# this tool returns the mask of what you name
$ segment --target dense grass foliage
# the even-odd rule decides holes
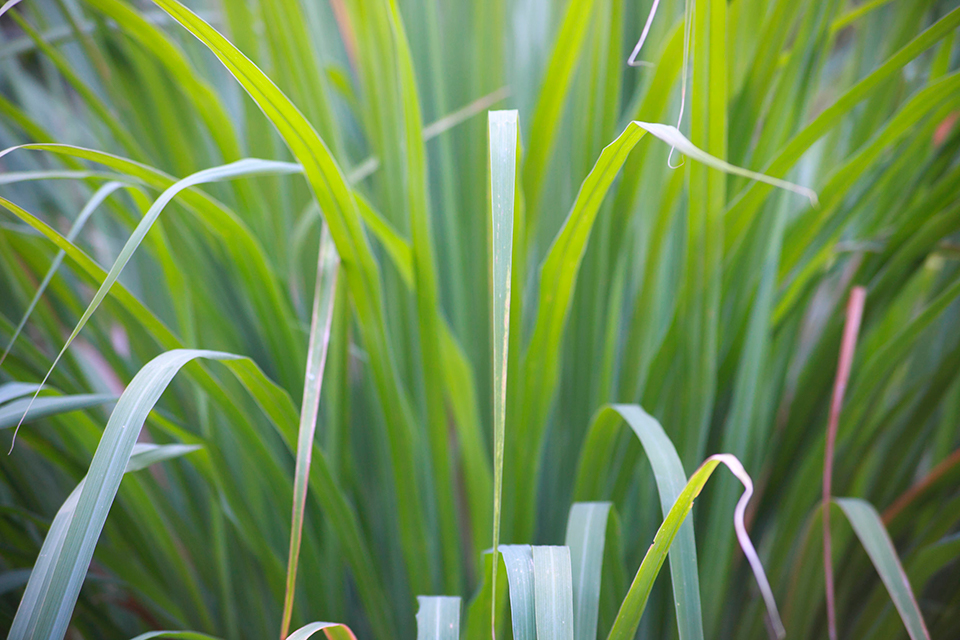
[[[446,640],[504,637],[525,640],[764,638],[782,623],[788,638],[954,638],[960,636],[960,62],[960,7],[952,0],[191,0],[24,0],[0,8],[0,347],[0,448],[13,450],[0,458],[0,628],[17,638],[126,638],[166,628],[230,639],[326,634],[330,640],[414,638]],[[506,544],[497,573],[486,549]]]

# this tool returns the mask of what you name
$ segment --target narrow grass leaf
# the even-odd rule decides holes
[[[489,163],[491,214],[492,315],[494,431],[494,483],[492,548],[499,549],[505,429],[507,398],[507,377],[509,357],[512,265],[518,135],[518,111],[490,111],[488,117]],[[494,561],[491,580],[492,591],[496,593],[498,563]],[[495,636],[496,608],[492,608],[491,633]]]
[[[570,551],[567,546],[532,546],[536,611],[537,640],[574,640],[573,597]]]
[[[578,273],[596,217],[606,194],[630,152],[646,133],[637,123],[630,123],[616,139],[604,148],[592,170],[581,185],[575,202],[560,232],[555,239],[542,265],[537,318],[523,364],[521,416],[519,422],[524,428],[524,438],[520,440],[515,455],[525,461],[536,457],[559,376],[560,347],[564,328],[571,306]],[[537,470],[535,464],[529,464],[530,476],[521,479],[521,486],[528,486]]]
[[[574,640],[596,640],[604,549],[608,518],[612,502],[579,502],[572,505],[569,513],[565,538],[565,544],[570,550],[573,593],[573,606]]]
[[[502,555],[507,574],[513,634],[514,640],[536,640],[537,636],[534,577],[535,571],[531,545],[500,545],[499,550]]]
[[[529,152],[523,165],[523,187],[529,199],[526,237],[529,243],[536,234],[532,232],[536,227],[538,203],[560,129],[559,122],[577,64],[583,52],[586,35],[593,18],[595,0],[572,0],[567,5],[543,80],[532,118],[528,148]]]
[[[281,640],[287,636],[292,615],[307,493],[323,375],[329,343],[339,260],[327,227],[323,226],[318,261],[304,387],[300,417],[295,470],[291,529],[286,586],[280,634]]]
[[[654,136],[675,148],[685,155],[708,166],[723,172],[748,178],[799,194],[807,198],[812,206],[818,206],[818,201],[816,193],[810,189],[790,182],[738,167],[718,158],[714,157],[695,146],[676,127],[657,123],[634,122],[639,126]]]
[[[844,329],[834,387],[829,410],[824,460],[822,504],[828,505],[832,497],[832,477],[835,440],[845,392],[852,366],[867,291],[862,287],[855,287],[851,291],[848,301]],[[835,603],[829,509],[824,509],[822,516],[825,584],[829,637],[833,640],[837,639],[836,620],[836,603]]]
[[[909,582],[900,562],[893,544],[877,511],[866,501],[854,498],[836,498],[832,501],[838,505],[846,516],[880,576],[889,593],[909,635],[912,640],[929,640],[930,636]]]
[[[153,0],[156,4],[187,29],[218,57],[275,126],[295,157],[299,160],[327,222],[343,263],[351,265],[347,277],[374,379],[388,424],[387,430],[394,478],[394,497],[398,506],[401,545],[412,584],[428,584],[431,564],[427,547],[426,522],[420,488],[410,491],[401,490],[418,479],[412,418],[392,355],[387,344],[383,297],[378,267],[362,227],[356,204],[343,173],[326,145],[303,115],[265,74],[222,35],[177,0]]]

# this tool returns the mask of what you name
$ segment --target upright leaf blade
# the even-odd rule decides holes
[[[608,502],[589,502],[587,503],[575,503],[571,508],[568,519],[565,540],[565,544],[570,550],[573,593],[573,606],[574,640],[596,640],[605,538],[608,518],[612,504]]]
[[[518,112],[514,111],[490,111],[488,117],[490,190],[491,205],[492,302],[494,438],[493,549],[499,549],[500,522],[507,392],[508,349],[510,338],[510,308],[516,173],[518,134]],[[496,593],[498,562],[493,562],[491,590]],[[495,635],[496,607],[491,611],[491,634]]]
[[[502,555],[507,574],[513,633],[514,640],[536,640],[536,614],[534,576],[534,564],[531,545],[502,545],[498,548]]]
[[[459,640],[461,601],[461,597],[443,596],[418,596],[419,609],[417,613],[417,640]]]
[[[573,602],[573,595],[570,550],[565,546],[532,546],[536,610],[537,640],[574,640]]]
[[[325,226],[322,233],[317,269],[308,352],[298,438],[287,577],[280,636],[282,640],[287,636],[292,615],[304,516],[323,374],[330,337],[330,333],[339,262],[335,247]]]

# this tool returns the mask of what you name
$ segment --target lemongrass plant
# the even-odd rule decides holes
[[[954,45],[960,17],[955,0],[475,0],[11,0],[0,7],[0,430],[0,560],[0,627],[16,640],[78,638],[352,638],[570,640],[653,638],[950,638],[960,635],[960,250],[960,74]]]

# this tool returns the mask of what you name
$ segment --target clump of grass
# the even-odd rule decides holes
[[[699,0],[668,4],[614,0],[435,2],[404,0],[231,0],[187,6],[176,0],[33,0],[3,5],[0,83],[0,204],[10,214],[0,227],[0,427],[14,450],[0,462],[0,623],[12,638],[282,637],[376,638],[562,640],[733,637],[953,637],[960,629],[956,605],[958,434],[960,411],[960,272],[956,258],[960,84],[953,50],[960,13],[950,2]],[[844,302],[852,290],[861,331],[844,330]],[[722,463],[745,487],[724,476],[704,487]],[[670,581],[656,580],[668,558]]]

